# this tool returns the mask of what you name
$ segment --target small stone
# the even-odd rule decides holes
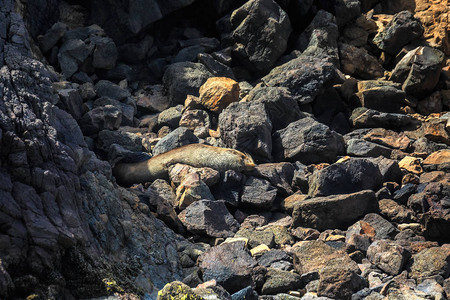
[[[261,244],[251,249],[250,252],[253,257],[257,257],[262,255],[267,252],[271,250],[270,249],[267,245],[263,244]]]
[[[415,174],[419,174],[423,173],[422,164],[422,160],[419,158],[409,156],[405,156],[399,163],[399,167],[408,171]]]
[[[201,86],[199,91],[200,95],[200,101],[203,106],[211,111],[219,113],[224,109],[231,103],[239,101],[239,92],[240,88],[238,83],[232,79],[223,77],[211,77]]]
[[[241,201],[242,205],[257,209],[270,210],[275,199],[277,194],[276,188],[271,185],[269,181],[251,176],[247,180],[244,185],[242,191]]]
[[[199,174],[195,173],[190,173],[183,178],[183,180],[178,187],[176,191],[177,206],[181,210],[183,210],[194,202],[202,199],[215,201],[215,200],[208,187],[200,178]]]
[[[182,300],[180,299],[193,300],[203,300],[203,298],[195,294],[193,290],[187,285],[183,283],[178,281],[174,281],[165,285],[163,289],[158,292],[157,300],[172,300],[177,299]]]

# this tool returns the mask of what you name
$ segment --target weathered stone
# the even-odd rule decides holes
[[[249,286],[239,291],[232,294],[232,300],[258,300],[258,295],[251,286]]]
[[[236,79],[234,74],[231,68],[227,65],[221,62],[211,55],[205,53],[201,53],[197,55],[199,62],[203,64],[208,70],[211,73],[216,77],[226,77],[234,80]]]
[[[188,95],[199,96],[199,89],[212,75],[202,64],[189,62],[181,62],[179,63],[175,63],[170,65],[165,72],[163,78],[163,83],[168,95],[171,105],[183,103]]]
[[[272,125],[266,112],[264,104],[258,103],[237,102],[230,105],[219,115],[219,126],[221,139],[226,147],[232,148],[240,151],[249,153],[255,160],[267,161],[271,161],[272,143],[271,133],[272,131]]]
[[[227,209],[223,201],[199,200],[188,206],[184,211],[179,214],[179,218],[184,225],[186,226],[187,230],[195,234],[205,234],[212,237],[232,237],[239,227],[239,225]]]
[[[230,19],[233,30],[231,37],[235,44],[234,49],[235,54],[247,67],[259,72],[269,70],[286,50],[289,36],[292,30],[289,18],[286,12],[273,0],[251,0],[233,12]]]
[[[274,249],[271,250],[265,253],[257,259],[259,265],[266,267],[270,267],[275,263],[282,261],[285,261],[291,263],[292,261],[292,255],[282,250]]]
[[[295,174],[296,169],[294,165],[286,162],[276,163],[261,164],[256,166],[252,173],[253,174],[258,177],[261,177],[269,181],[272,185],[276,187],[278,191],[281,195],[286,196],[293,194],[292,184]]]
[[[403,151],[407,151],[410,146],[412,142],[410,138],[406,134],[402,133],[398,133],[394,131],[388,130],[381,128],[376,128],[378,129],[373,129],[363,136],[363,139],[372,142],[380,144],[395,149],[399,149]]]
[[[444,53],[436,49],[421,46],[407,53],[397,64],[390,77],[391,81],[402,83],[402,89],[407,93],[417,97],[424,95],[433,90],[439,80],[439,77],[444,58]]]
[[[431,248],[425,249],[412,257],[412,263],[411,268],[410,277],[416,279],[438,275],[440,275],[446,278],[450,275],[450,267],[449,263],[450,255],[450,251],[448,247],[435,247]]]
[[[190,173],[184,177],[176,191],[177,205],[180,210],[184,209],[194,202],[202,199],[214,201],[215,200],[208,187],[201,179],[199,173]]]
[[[424,31],[423,27],[419,20],[416,19],[411,12],[407,11],[402,11],[394,16],[394,17],[389,23],[383,30],[378,32],[373,41],[381,50],[385,51],[391,55],[395,56],[402,47],[414,39],[421,37]]]
[[[401,107],[406,105],[405,98],[405,92],[398,88],[390,82],[386,81],[363,81],[358,83],[358,91],[354,96],[360,103],[363,107],[384,112],[391,112],[395,113],[399,112]]]
[[[199,175],[201,180],[209,187],[214,185],[220,181],[220,175],[219,171],[206,167],[201,168],[197,168],[187,165],[180,164],[176,164],[169,167],[169,175],[170,179],[173,184],[178,185],[182,182],[187,175],[195,173]]]
[[[425,165],[441,164],[450,163],[450,149],[443,149],[438,151],[437,151],[430,154],[423,162],[424,166]]]
[[[95,91],[98,97],[108,97],[115,100],[121,101],[130,96],[131,96],[130,92],[128,90],[124,89],[118,85],[106,80],[100,80],[95,86]]]
[[[361,221],[357,222],[348,228],[347,233],[351,232],[355,232],[359,233],[365,227],[370,227],[374,235],[373,237],[377,240],[380,239],[393,239],[396,235],[398,233],[398,229],[388,221],[377,214],[373,213],[368,213]]]
[[[268,75],[262,78],[262,80],[267,86],[284,87],[288,89],[294,99],[298,101],[301,104],[309,103],[313,101],[323,88],[330,86],[336,78],[337,76],[336,70],[332,63],[326,62],[320,58],[303,55],[273,69]]]
[[[136,104],[138,109],[143,111],[154,112],[161,112],[169,107],[169,100],[167,96],[163,95],[163,85],[153,85],[137,92],[136,93],[137,100]]]
[[[367,252],[367,256],[370,262],[375,265],[382,270],[387,273],[394,276],[400,274],[406,261],[408,254],[406,250],[395,242],[388,240],[377,240],[369,246]]]
[[[117,130],[120,126],[122,122],[122,114],[121,110],[111,105],[105,105],[107,106],[98,107],[91,110],[82,117],[79,122],[80,127],[85,135],[91,135],[96,133],[103,129],[112,130]]]
[[[203,106],[211,111],[219,113],[224,109],[231,103],[239,101],[239,91],[240,89],[238,83],[232,79],[223,77],[211,77],[201,86],[199,91],[200,95],[200,101]]]
[[[229,292],[234,292],[253,284],[252,275],[252,270],[257,264],[256,262],[245,249],[245,242],[234,242],[232,243],[225,243],[212,248],[204,253],[199,258],[199,266],[203,273],[203,280],[207,281],[208,280],[214,279]]]
[[[58,53],[58,59],[61,69],[61,71],[66,78],[70,78],[73,74],[77,72],[80,65],[86,60],[93,50],[93,46],[85,44],[82,40],[76,39],[70,39],[63,43]]]
[[[68,26],[65,24],[60,22],[56,22],[58,23],[53,24],[51,28],[42,36],[39,36],[38,39],[39,45],[43,53],[46,53],[50,51],[60,40],[64,35],[64,33],[68,30]]]
[[[377,203],[375,193],[365,190],[357,193],[323,197],[317,197],[305,200],[295,206],[292,215],[294,227],[300,226],[314,228],[320,230],[340,228],[346,227],[357,219],[370,212],[376,211]],[[333,211],[333,217],[330,218],[329,211]]]
[[[419,158],[409,156],[405,156],[399,163],[399,167],[408,171],[415,174],[421,174],[423,171],[422,164],[422,160]]]
[[[386,113],[362,107],[353,110],[350,120],[355,128],[377,128],[379,127],[389,129],[395,129],[409,126],[410,125],[416,125],[421,122],[408,115],[392,113]]]
[[[346,151],[348,155],[363,157],[376,157],[383,156],[389,158],[391,155],[392,149],[378,144],[363,140],[359,139],[350,139],[347,143],[347,149]]]
[[[313,196],[343,194],[369,189],[376,191],[382,185],[382,177],[379,168],[372,162],[368,159],[360,158],[352,158],[343,162],[333,164],[321,170],[315,172],[309,179],[310,185],[308,195]]]
[[[263,244],[269,247],[273,247],[274,245],[274,236],[272,232],[261,230],[252,230],[244,228],[243,228],[236,232],[235,238],[236,237],[243,237],[248,239],[248,247],[253,248]]]
[[[158,125],[161,126],[168,126],[172,128],[177,128],[182,117],[183,105],[175,105],[177,106],[170,107],[161,112],[158,116]]]
[[[285,292],[287,292],[291,290],[295,290],[301,287],[302,283],[301,276],[295,273],[276,269],[272,268],[268,268],[266,276],[266,280],[263,285],[261,290],[262,294],[275,294]]]
[[[393,200],[388,199],[384,199],[379,201],[380,213],[388,219],[393,222],[402,223],[410,223],[416,220],[416,218],[413,211],[399,204]]]
[[[117,58],[118,56],[118,52],[116,46],[114,42],[111,38],[107,37],[97,37],[89,39],[94,43],[95,47],[93,53],[92,66],[95,68],[111,70],[115,67]]]
[[[241,204],[255,209],[270,210],[275,199],[277,194],[277,189],[271,185],[269,181],[251,176],[247,180],[244,185],[242,191],[241,200]]]
[[[164,153],[170,150],[189,144],[198,143],[198,139],[191,131],[184,127],[179,127],[167,135],[158,142],[153,149],[153,155],[155,156],[159,154]]]
[[[295,101],[288,90],[282,87],[262,87],[258,86],[251,90],[248,95],[247,100],[249,102],[263,103],[266,109],[266,111],[272,124],[272,130],[279,130],[284,128],[293,122],[305,116],[299,109],[297,101]]]
[[[339,51],[341,62],[342,69],[344,73],[365,79],[374,79],[382,77],[384,72],[383,68],[376,58],[371,55],[363,48],[359,48],[346,44],[339,44]]]
[[[273,136],[273,142],[274,148],[273,152],[276,159],[280,161],[286,160],[297,161],[307,164],[323,162],[332,162],[336,160],[337,156],[344,152],[344,142],[341,135],[332,131],[325,125],[318,122],[312,118],[306,117],[290,124],[284,129],[275,132]]]

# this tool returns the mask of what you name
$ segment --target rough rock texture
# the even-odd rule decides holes
[[[7,37],[0,33],[0,93],[3,99],[0,105],[1,159],[1,227],[2,245],[0,251],[2,270],[0,295],[7,298],[9,294],[26,296],[35,293],[45,298],[61,298],[65,292],[81,298],[104,295],[107,286],[102,280],[106,278],[131,291],[144,291],[154,297],[167,281],[182,276],[181,268],[176,251],[176,236],[150,214],[143,213],[136,205],[137,199],[126,191],[111,183],[111,169],[107,164],[99,160],[87,148],[80,130],[75,121],[71,116],[53,105],[52,81],[57,77],[41,63],[31,57],[26,39],[27,32],[19,15],[13,12],[13,1],[3,1],[0,10],[0,28],[5,28],[9,33]],[[50,285],[61,286],[63,280],[65,289],[46,289]],[[164,264],[170,260],[170,267]],[[119,257],[128,257],[125,261]]]
[[[274,156],[279,161],[287,160],[294,161],[299,161],[306,164],[324,162],[332,162],[336,160],[337,155],[344,152],[344,142],[341,135],[331,130],[325,125],[318,122],[312,118],[307,117],[291,123],[285,128],[275,132],[273,136]]]
[[[302,201],[294,207],[294,210],[292,214],[294,226],[299,226],[308,227],[320,230],[340,228],[345,224],[349,225],[355,220],[370,212],[376,211],[377,207],[375,194],[371,191],[362,191],[357,193],[324,197],[317,197]],[[328,215],[332,210],[333,216]]]
[[[285,11],[273,0],[251,0],[233,12],[230,19],[233,29],[232,38],[235,43],[234,48],[235,55],[248,67],[255,71],[267,71],[274,65],[277,60],[286,50],[289,36],[292,30],[289,18]]]
[[[237,82],[229,78],[221,77],[212,77],[207,80],[199,89],[200,97],[200,101],[204,107],[211,111],[216,112],[220,112],[224,109],[230,104],[234,102],[239,101],[239,92],[240,88]]]
[[[371,55],[363,48],[359,48],[346,44],[339,44],[339,52],[341,61],[342,69],[346,74],[351,75],[365,79],[369,79],[382,77],[383,73],[383,68],[376,58]]]

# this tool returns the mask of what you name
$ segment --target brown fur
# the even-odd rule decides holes
[[[255,165],[252,159],[249,155],[233,149],[210,146],[202,144],[189,144],[158,155],[146,161],[134,163],[119,163],[113,169],[113,174],[121,185],[129,186],[135,183],[141,183],[153,181],[159,178],[168,179],[168,167],[177,163],[186,164],[195,167],[209,167],[222,172],[227,170],[246,171],[253,169]]]

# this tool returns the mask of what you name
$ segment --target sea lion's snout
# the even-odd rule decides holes
[[[252,157],[247,153],[245,153],[244,156],[243,160],[244,166],[244,170],[247,171],[251,171],[255,168],[256,164],[254,162]]]

